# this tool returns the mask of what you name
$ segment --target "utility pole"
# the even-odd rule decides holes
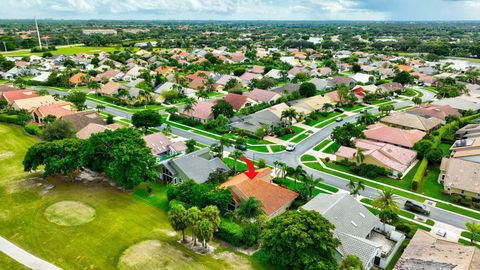
[[[42,49],[42,45],[41,41],[40,36],[38,25],[36,17],[34,17],[37,34],[37,36],[39,44],[40,49]]]

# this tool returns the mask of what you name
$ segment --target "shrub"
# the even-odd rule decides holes
[[[426,172],[428,164],[428,161],[425,157],[421,162],[414,176],[412,181],[411,188],[412,190],[416,190],[419,186]]]
[[[39,125],[33,124],[27,124],[26,126],[25,124],[25,128],[24,126],[26,132],[32,135],[39,135],[41,131],[39,127],[37,126]]]
[[[257,164],[258,168],[264,168],[266,167],[266,163],[264,159],[262,158],[259,159]]]
[[[256,223],[249,223],[245,225],[244,229],[243,244],[245,247],[249,247],[256,246],[258,243],[259,238],[261,231],[260,226]]]
[[[401,232],[405,233],[406,237],[408,238],[412,238],[414,235],[417,229],[417,228],[409,224],[404,223],[400,223],[396,226],[396,230],[397,230]]]
[[[217,231],[216,233],[215,231],[215,236],[222,240],[227,242],[235,246],[241,246],[242,244],[243,239],[244,235],[244,231],[242,227],[239,225],[231,221],[226,219],[222,219],[219,227]]]

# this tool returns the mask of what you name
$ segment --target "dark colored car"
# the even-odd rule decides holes
[[[404,208],[407,210],[421,214],[425,215],[429,215],[430,214],[430,210],[423,204],[418,203],[407,200],[405,203]]]
[[[340,113],[342,113],[346,111],[342,108],[340,107],[338,107],[333,110]]]
[[[246,151],[247,149],[247,145],[245,144],[239,144],[235,145],[235,148],[242,151]]]

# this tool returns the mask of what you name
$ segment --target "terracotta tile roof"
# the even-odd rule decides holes
[[[87,74],[81,73],[81,72],[76,74],[71,77],[70,76],[69,82],[72,84],[78,84],[83,83],[85,77],[86,75]]]
[[[413,68],[409,66],[405,65],[398,65],[397,67],[402,71],[411,71]]]
[[[198,101],[193,107],[191,111],[185,112],[187,111],[180,111],[180,114],[185,116],[192,117],[197,119],[208,120],[212,118],[213,116],[212,107],[216,104],[211,102],[205,101]]]
[[[188,86],[189,88],[197,90],[199,87],[204,87],[206,82],[206,79],[203,77],[197,77],[191,81]]]
[[[100,90],[100,93],[107,95],[111,95],[119,93],[117,92],[124,86],[120,83],[116,82],[108,82],[108,83],[102,86]]]
[[[281,97],[281,95],[275,92],[261,89],[255,89],[251,91],[244,94],[246,96],[258,102],[268,102],[273,101]]]
[[[38,115],[40,117],[45,117],[49,115],[56,116],[54,117],[59,118],[65,115],[76,113],[70,109],[70,103],[64,102],[66,103],[53,104],[39,107],[34,110],[34,113]]]
[[[97,78],[101,79],[105,79],[108,80],[115,76],[119,74],[121,72],[119,71],[120,70],[110,69],[102,73],[97,75]]]
[[[31,89],[21,89],[23,90],[19,90],[4,92],[3,94],[3,98],[6,99],[9,104],[12,104],[14,101],[24,99],[35,97],[38,97],[39,95]]]
[[[398,128],[390,127],[384,124],[379,123],[379,124],[370,125],[364,132],[365,137],[372,140],[385,142],[409,148],[412,148],[414,144],[422,139],[426,134],[425,132],[417,130],[405,130]]]
[[[438,119],[445,120],[447,116],[451,115],[454,116],[461,117],[461,114],[455,109],[448,105],[434,105],[430,104],[428,105],[414,108],[407,111],[408,113],[420,115],[424,115],[437,118]]]
[[[121,128],[122,126],[118,124],[103,125],[94,123],[90,123],[76,133],[77,138],[82,139],[86,139],[90,138],[92,134],[104,132],[106,130],[115,130]]]
[[[44,106],[56,104],[61,104],[65,105],[65,101],[57,101],[53,96],[47,95],[45,96],[40,96],[23,99],[19,99],[17,100],[12,104],[13,108],[18,109],[24,109],[30,112],[39,107]]]
[[[272,216],[279,214],[278,211],[290,204],[298,197],[298,193],[270,183],[271,177],[271,169],[266,168],[258,171],[259,173],[255,178],[251,180],[243,173],[236,176],[221,185],[224,188],[230,188],[230,189],[234,198],[238,204],[242,199],[246,199],[253,197],[262,202],[264,211],[267,216]]]
[[[228,95],[224,97],[224,100],[231,104],[234,110],[239,110],[247,103],[248,97],[248,96],[241,95],[233,93],[229,93]]]

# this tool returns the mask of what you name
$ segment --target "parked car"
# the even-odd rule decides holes
[[[287,151],[291,152],[295,150],[296,146],[296,144],[290,144],[286,147],[286,151]]]
[[[386,97],[387,100],[394,100],[394,97],[390,96]]]
[[[343,120],[343,118],[341,117],[337,117],[335,121],[338,122],[342,122]]]
[[[407,200],[405,203],[404,207],[406,210],[410,210],[410,211],[425,215],[429,215],[430,213],[430,209],[429,209],[423,204],[418,203]]]
[[[362,114],[367,112],[367,110],[366,109],[362,109],[361,108],[360,113],[362,113]]]
[[[242,151],[246,151],[247,149],[247,145],[245,144],[237,144],[236,143],[235,148]]]
[[[343,113],[346,111],[344,109],[340,107],[337,107],[333,110],[336,112]]]
[[[372,105],[372,102],[368,101],[364,101],[364,103],[368,105]]]

